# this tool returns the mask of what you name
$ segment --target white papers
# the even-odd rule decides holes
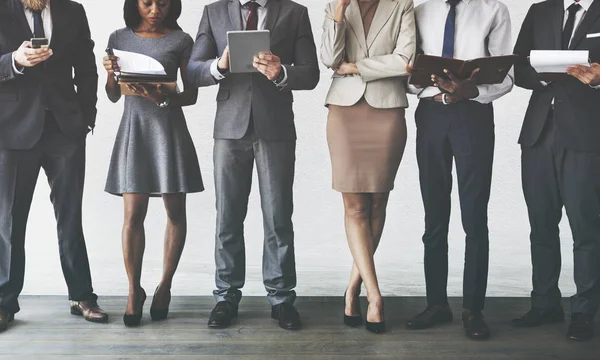
[[[530,63],[538,73],[566,73],[567,68],[576,65],[590,66],[589,61],[589,50],[532,50],[530,56]]]
[[[128,73],[155,75],[166,75],[164,68],[158,61],[148,56],[142,54],[113,49],[114,55],[119,58],[118,64],[121,69],[121,72]]]

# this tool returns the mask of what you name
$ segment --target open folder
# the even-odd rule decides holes
[[[156,60],[151,57],[137,53],[113,49],[114,55],[119,58],[118,63],[120,71],[117,75],[118,82],[121,86],[121,95],[138,95],[128,89],[127,84],[143,84],[156,86],[162,84],[163,93],[170,94],[174,94],[178,92],[177,83],[177,75],[167,75],[163,66]]]
[[[471,60],[464,60],[419,54],[416,58],[412,67],[411,75],[409,81],[410,84],[423,87],[434,86],[430,76],[434,74],[442,78],[448,79],[449,78],[444,72],[445,68],[460,79],[464,79],[469,78],[474,70],[480,68],[476,78],[478,85],[502,83],[510,70],[519,57],[516,55],[510,55],[478,58]]]

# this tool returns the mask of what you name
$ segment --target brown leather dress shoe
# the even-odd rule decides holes
[[[483,316],[481,312],[473,312],[469,310],[465,310],[462,315],[463,319],[463,325],[465,329],[466,335],[470,338],[477,340],[482,340],[490,338],[490,332],[489,328],[485,322]]]
[[[92,322],[100,323],[104,323],[108,322],[108,314],[101,309],[98,305],[96,301],[71,301],[70,306],[71,314],[79,316],[83,316],[85,320]]]
[[[3,311],[0,310],[0,333],[5,331],[8,327],[8,324],[14,320],[14,314]]]

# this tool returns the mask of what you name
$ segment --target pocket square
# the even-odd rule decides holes
[[[587,34],[586,38],[595,38],[600,37],[600,33],[595,33],[591,34]]]

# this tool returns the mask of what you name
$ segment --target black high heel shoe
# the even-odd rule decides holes
[[[360,302],[359,304],[359,315],[355,316],[349,316],[344,313],[344,324],[350,327],[356,327],[361,325],[363,321],[362,316],[361,314],[360,316]],[[347,292],[347,290],[344,294],[344,300],[345,302]],[[355,296],[358,297],[358,295]]]
[[[166,309],[161,309],[155,308],[154,301],[155,303],[156,298],[156,294],[158,290],[158,287],[157,287],[154,294],[152,304],[150,310],[150,314],[153,321],[158,321],[165,320],[168,315],[169,309],[168,305]],[[169,304],[171,299],[170,289],[169,292]]]
[[[365,328],[369,331],[377,334],[386,332],[385,331],[385,321],[379,322],[372,322],[366,321]]]
[[[127,326],[136,326],[140,325],[142,316],[143,314],[143,306],[147,297],[146,294],[145,289],[141,288],[143,295],[140,312],[139,314],[129,314],[125,313],[123,316],[123,321],[126,327]]]

